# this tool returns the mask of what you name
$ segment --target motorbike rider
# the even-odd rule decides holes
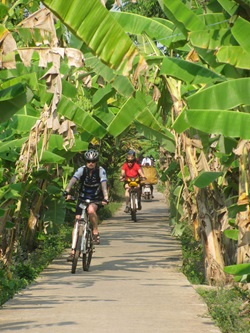
[[[123,181],[125,180],[124,189],[125,187],[125,198],[126,206],[124,212],[127,213],[129,212],[129,186],[127,180],[128,178],[133,177],[140,177],[145,180],[145,176],[139,164],[137,163],[136,162],[136,158],[135,153],[133,150],[129,150],[128,154],[127,152],[126,162],[122,165],[121,172],[120,180]],[[136,188],[138,196],[138,210],[141,210],[141,194],[140,185],[139,183],[137,188]]]
[[[71,197],[69,193],[74,184],[79,181],[80,185],[79,192],[79,198],[76,207],[76,219],[80,219],[82,210],[79,206],[81,199],[89,199],[92,201],[101,201],[102,205],[106,205],[108,201],[107,178],[105,169],[97,164],[99,157],[99,151],[92,149],[87,150],[83,156],[86,164],[77,169],[65,189],[64,195],[68,201]],[[90,220],[92,226],[93,238],[96,245],[100,244],[100,236],[98,230],[98,220],[97,211],[100,206],[95,203],[91,203],[88,207],[88,212]],[[68,260],[68,261],[72,261],[74,253],[72,248],[72,253]]]
[[[143,166],[151,166],[152,165],[152,161],[150,157],[148,156],[147,156],[143,158],[141,164]]]
[[[143,158],[141,164],[141,166],[144,166],[149,167],[154,165],[154,163],[152,157],[147,156]],[[150,185],[151,195],[151,197],[154,198],[153,194],[154,188],[152,184],[148,184]]]

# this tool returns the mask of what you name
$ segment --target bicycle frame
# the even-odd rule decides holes
[[[92,258],[92,254],[94,250],[92,231],[87,210],[88,205],[92,202],[89,200],[84,200],[78,205],[82,210],[81,218],[75,221],[75,226],[73,232],[72,249],[74,249],[75,253],[72,264],[72,268],[71,272],[75,274],[78,258],[82,253],[82,260],[83,270],[88,271],[90,266],[90,263]]]
[[[78,220],[76,220],[75,225],[73,232],[73,237],[72,248],[75,249],[76,247],[77,238],[78,234],[78,231],[80,227],[80,225],[84,225],[83,235],[84,237],[84,232],[86,235],[86,227],[87,215],[86,210],[87,206],[85,203],[85,205],[81,203],[79,206],[82,208],[82,214],[80,219]],[[83,246],[81,246],[81,250],[83,250]]]
[[[136,213],[138,209],[138,194],[139,182],[139,178],[128,178],[128,182],[130,199],[129,198],[130,206],[131,217],[134,222],[137,222]]]

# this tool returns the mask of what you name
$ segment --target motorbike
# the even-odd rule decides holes
[[[149,184],[143,184],[142,187],[142,197],[146,200],[150,200],[152,197],[151,189],[151,185]]]

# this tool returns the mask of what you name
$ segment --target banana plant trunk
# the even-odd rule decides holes
[[[246,207],[245,211],[242,211],[237,214],[238,238],[237,263],[237,264],[246,263],[250,261],[250,219],[249,196],[249,183],[250,179],[249,175],[250,171],[249,163],[250,159],[250,141],[242,141],[239,147],[236,151],[240,156],[239,161],[239,192],[238,205],[245,205]]]
[[[194,186],[193,193],[189,189],[188,184],[198,176],[201,171],[210,171],[208,162],[203,150],[202,142],[199,138],[191,139],[188,136],[188,132],[183,132],[180,136],[175,132],[176,150],[176,154],[175,158],[179,162],[184,186],[183,195],[184,202],[183,210],[187,215],[182,219],[186,219],[194,226],[194,238],[200,237],[203,247],[205,266],[205,274],[207,282],[212,285],[221,284],[226,283],[226,277],[223,270],[224,264],[222,249],[220,222],[216,214],[216,210],[221,207],[221,203],[217,203],[210,188],[200,189]],[[172,113],[172,118],[175,119],[186,105],[182,98],[180,81],[177,81],[172,78],[165,78],[167,88],[171,96],[173,104]],[[185,174],[184,166],[187,166],[189,171],[189,180]]]
[[[194,205],[192,205],[193,217],[197,217],[197,219],[193,219],[193,223],[198,222],[198,233],[203,244],[205,273],[207,282],[212,285],[223,284],[226,282],[226,276],[223,270],[224,268],[224,260],[222,252],[221,227],[220,221],[216,212],[220,207],[220,203],[215,200],[215,196],[212,192],[214,188],[198,188],[194,185],[194,196],[196,204],[195,211],[194,210]],[[202,145],[197,139],[195,141],[185,138],[185,157],[186,165],[188,166],[190,175],[192,181],[199,173],[200,169],[209,171],[209,166],[206,160],[206,157],[201,150],[199,160],[197,160],[197,148],[201,149]]]
[[[36,233],[40,216],[41,209],[43,202],[43,197],[47,186],[47,182],[45,179],[40,186],[40,191],[34,197],[32,201],[32,206],[30,210],[30,214],[27,225],[26,230],[24,237],[24,248],[25,248],[29,251],[35,250],[34,249],[35,233]]]

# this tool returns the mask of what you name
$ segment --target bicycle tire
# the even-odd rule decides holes
[[[134,222],[138,221],[137,220],[136,215],[136,198],[135,193],[130,194],[132,195],[131,200],[132,201],[131,204],[132,202],[131,209],[131,217]]]
[[[79,232],[78,235],[77,241],[76,245],[76,248],[73,259],[72,264],[71,272],[73,275],[76,271],[76,270],[78,259],[80,255],[82,239],[82,236]]]
[[[85,271],[89,271],[90,266],[92,258],[93,250],[93,241],[92,232],[90,229],[86,232],[85,239],[85,248],[82,254],[82,262],[83,270]]]

